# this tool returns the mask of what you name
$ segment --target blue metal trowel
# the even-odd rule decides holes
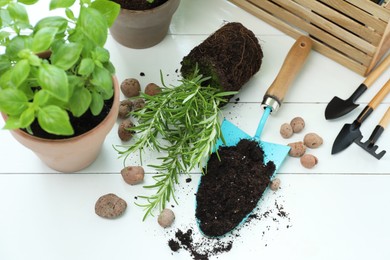
[[[276,165],[275,172],[276,172],[286,157],[290,149],[289,146],[271,143],[260,140],[260,138],[266,122],[270,114],[277,112],[281,105],[289,87],[303,66],[311,50],[312,40],[306,36],[301,36],[296,41],[289,51],[277,76],[266,92],[263,99],[262,104],[264,111],[256,132],[254,138],[244,132],[232,123],[225,119],[220,127],[225,141],[218,140],[216,144],[216,151],[220,145],[229,146],[235,146],[242,139],[255,139],[260,145],[264,152],[265,162],[272,161]]]

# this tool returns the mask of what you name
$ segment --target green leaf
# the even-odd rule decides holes
[[[28,99],[25,94],[21,91],[17,89],[11,88],[7,88],[7,89],[0,91],[0,110],[9,115],[19,115],[25,110],[28,108]]]
[[[74,134],[74,131],[71,125],[69,117],[67,112],[63,109],[59,107],[54,105],[50,105],[42,108],[38,110],[38,122],[41,127],[47,132],[52,134],[68,136]]]
[[[9,69],[11,67],[11,63],[9,59],[3,55],[0,55],[0,75],[1,75],[3,71]]]
[[[90,107],[90,109],[93,115],[99,115],[102,110],[104,105],[104,101],[102,97],[99,93],[95,92],[92,92],[92,99]]]
[[[110,58],[110,54],[108,50],[104,48],[100,47],[97,47],[93,53],[93,59],[96,60],[97,60],[103,63],[108,62]]]
[[[108,27],[105,19],[101,13],[95,9],[82,7],[80,11],[78,22],[76,28],[82,31],[85,36],[99,46],[103,47],[107,39],[108,35]]]
[[[12,86],[16,88],[17,87],[21,86],[22,83],[26,80],[29,75],[30,71],[30,66],[28,60],[22,60],[18,62],[17,62],[15,66],[11,69],[10,79]]]
[[[57,34],[59,33],[63,33],[67,28],[68,24],[67,18],[66,20],[64,17],[57,16],[53,16],[51,17],[46,17],[42,19],[35,25],[34,30],[35,33],[40,30],[47,27],[54,27],[58,29]]]
[[[52,64],[64,70],[68,70],[69,69],[77,62],[80,57],[83,47],[81,44],[77,43],[70,43],[62,45],[61,45],[57,51],[52,54],[51,58]]]
[[[9,57],[17,59],[19,52],[25,49],[30,49],[32,45],[32,37],[28,36],[17,36],[12,39],[11,40],[6,48],[6,53]]]
[[[38,82],[41,87],[49,92],[50,94],[59,99],[66,102],[69,100],[70,94],[68,80],[66,73],[62,70],[53,65],[49,64],[44,64],[39,68],[38,75]]]
[[[78,88],[80,89],[76,89],[72,97],[70,98],[69,103],[70,109],[72,113],[75,117],[79,117],[85,113],[88,109],[89,108],[92,101],[92,96],[88,89],[84,88]]]
[[[116,19],[120,12],[120,7],[121,6],[113,1],[101,0],[97,0],[93,2],[92,1],[91,7],[92,7],[98,10],[105,18],[107,22],[108,27],[111,27]]]
[[[75,2],[75,0],[51,0],[50,2],[49,9],[52,10],[60,8],[68,8],[72,6]]]
[[[18,0],[18,2],[28,5],[32,5],[38,2],[40,0]]]
[[[54,27],[45,27],[36,32],[33,37],[32,48],[33,52],[37,53],[45,51],[49,49],[54,39],[56,34],[57,34],[58,28]]]
[[[67,17],[71,20],[73,21],[76,20],[75,16],[72,10],[68,8],[65,10],[66,17]]]
[[[88,76],[94,71],[95,67],[94,61],[90,58],[85,58],[81,60],[80,65],[78,71],[79,74],[83,76]]]
[[[6,130],[18,129],[22,127],[21,126],[20,118],[18,115],[17,117],[13,116],[9,116],[6,121],[4,127],[5,131]]]
[[[31,107],[27,109],[21,114],[19,122],[20,123],[19,128],[26,128],[30,126],[32,124],[35,119],[35,111],[33,107]]]
[[[95,86],[98,91],[102,94],[103,98],[104,99],[108,99],[112,97],[113,93],[113,84],[111,75],[109,71],[103,68],[97,67],[96,65],[95,69],[92,74],[91,84]]]
[[[11,1],[9,0],[0,0],[0,7],[2,7],[6,5]]]
[[[39,107],[41,107],[45,105],[48,101],[50,97],[50,94],[45,90],[40,90],[36,92],[35,91],[33,103]]]
[[[11,17],[16,21],[21,22],[27,24],[29,24],[29,20],[27,12],[24,6],[16,2],[10,2],[7,8]]]

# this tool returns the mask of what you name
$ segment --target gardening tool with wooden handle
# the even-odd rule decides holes
[[[380,151],[382,152],[376,153],[376,151],[378,147],[379,146],[375,145],[376,142],[389,124],[390,122],[390,106],[378,124],[375,128],[370,136],[366,142],[362,142],[362,137],[355,140],[356,145],[357,144],[369,153],[379,160],[383,157],[386,152],[385,150]]]
[[[362,137],[360,130],[361,125],[388,94],[390,90],[390,78],[375,96],[363,110],[355,120],[352,124],[345,124],[334,141],[331,154],[335,154],[345,149],[358,138]]]
[[[235,125],[226,119],[222,122],[221,129],[224,140],[218,139],[214,150],[217,151],[220,146],[235,146],[243,139],[249,139],[258,142],[264,153],[264,163],[271,161],[275,164],[275,173],[282,163],[288,154],[290,148],[289,146],[266,142],[260,140],[260,136],[264,127],[266,121],[271,112],[276,112],[280,107],[289,87],[304,64],[311,50],[312,42],[310,38],[305,36],[300,36],[296,41],[288,53],[276,78],[266,92],[263,99],[262,105],[264,108],[264,112],[258,126],[254,138],[244,132]],[[245,222],[251,211],[245,217],[244,215],[241,223]],[[202,232],[207,236],[201,228],[201,225],[198,219],[198,224]],[[202,185],[202,177],[199,185]],[[261,167],[260,162],[258,167]]]
[[[336,96],[329,102],[325,110],[325,118],[329,120],[330,119],[335,119],[340,117],[348,113],[360,105],[354,103],[368,88],[372,86],[377,79],[390,65],[390,53],[369,75],[359,87],[355,91],[348,99],[344,100]]]

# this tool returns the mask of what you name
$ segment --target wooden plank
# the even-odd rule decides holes
[[[308,24],[313,24],[327,32],[331,35],[343,41],[369,55],[369,56],[373,56],[377,48],[371,44],[360,37],[347,31],[336,24],[325,19],[318,15],[314,13],[309,9],[305,8],[304,5],[300,5],[299,0],[295,2],[293,1],[277,0],[273,0],[274,2],[288,10],[292,13],[300,17],[305,20]],[[302,2],[308,2],[300,0]]]
[[[386,27],[386,22],[380,20],[374,17],[366,12],[347,2],[338,0],[318,0],[325,4],[332,7],[337,10],[338,10],[344,14],[356,19],[365,25],[374,29],[380,32],[380,34],[383,33]]]
[[[296,2],[310,9],[317,14],[336,24],[342,28],[355,34],[374,45],[378,45],[382,37],[382,35],[363,25],[359,23],[355,20],[331,8],[325,5],[318,1],[294,0]]]
[[[301,35],[306,35],[306,33],[292,26],[287,24],[274,16],[261,9],[257,7],[251,3],[245,0],[229,0],[243,9],[252,14],[274,27],[291,36],[296,39]],[[325,56],[354,71],[361,75],[365,73],[367,67],[347,57],[336,50],[331,48],[316,40],[314,40],[313,49]]]
[[[255,0],[248,0],[256,6],[265,10],[282,20],[286,23],[294,26],[303,30],[314,37],[320,40],[331,47],[338,50],[346,55],[346,56],[351,57],[358,62],[364,64],[362,65],[368,66],[371,60],[370,56],[360,50],[349,45],[337,38],[329,34],[306,22],[302,19],[288,11],[275,4],[271,1]]]
[[[382,6],[375,3],[371,1],[363,0],[344,0],[355,6],[363,10],[364,11],[369,13],[375,17],[382,20],[386,22],[389,21],[390,17],[390,13],[385,10]]]

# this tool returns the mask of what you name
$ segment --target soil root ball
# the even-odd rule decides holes
[[[226,91],[238,91],[254,74],[258,72],[261,66],[263,55],[262,49],[254,33],[240,23],[234,22],[232,23],[227,23],[211,35],[203,42],[191,50],[189,54],[182,59],[181,66],[181,73],[184,78],[189,78],[194,72],[197,64],[201,74],[205,76],[210,76],[211,78],[207,83],[214,87],[220,88]]]

